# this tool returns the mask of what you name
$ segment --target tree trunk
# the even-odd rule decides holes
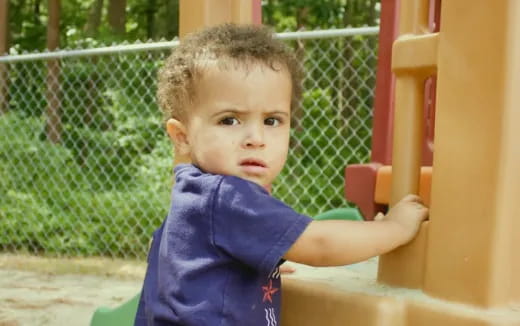
[[[8,50],[8,31],[9,23],[8,19],[9,15],[8,16],[9,8],[9,0],[0,0],[0,55],[4,55]]]
[[[37,25],[41,25],[40,14],[40,5],[41,1],[39,0],[35,0],[34,3],[33,11],[34,17],[33,15],[34,21],[34,23]]]
[[[305,30],[305,24],[307,17],[309,13],[309,7],[296,8],[296,18],[297,30]],[[304,62],[305,58],[305,42],[301,40],[296,40],[296,46],[295,53],[297,57],[300,62]],[[301,130],[301,126],[298,125],[302,120],[303,116],[303,110],[301,109],[293,113],[293,121],[298,122],[295,125],[295,130]]]
[[[121,36],[125,34],[126,12],[126,0],[109,0],[108,9],[108,21],[111,28],[114,34]]]
[[[370,26],[375,26],[377,16],[376,15],[376,10],[375,8],[378,1],[376,0],[371,0],[367,3],[369,4],[368,13],[368,18],[367,25]]]
[[[47,64],[48,69],[47,76],[47,92],[46,96],[47,100],[47,120],[46,131],[47,139],[53,143],[59,143],[61,139],[61,117],[60,108],[59,87],[60,89],[59,81],[60,69],[59,60],[55,59],[50,59]],[[51,51],[59,47],[59,32],[60,10],[60,0],[48,0],[49,14],[47,30],[47,48]]]
[[[376,17],[375,7],[377,0],[372,0],[368,1],[362,0],[350,0],[345,6],[343,21],[344,27],[358,27],[367,24],[372,27],[375,23]],[[342,116],[348,123],[355,112],[360,106],[363,103],[357,95],[359,91],[360,85],[359,79],[346,80],[345,86],[342,93],[344,105],[342,109]],[[354,48],[359,46],[359,42],[352,37],[347,37],[345,40],[343,54],[346,64],[345,71],[343,75],[345,78],[351,74],[349,73],[359,68],[355,65],[356,59]],[[368,35],[368,44],[373,49],[377,48],[376,41],[374,37]],[[373,82],[367,82],[368,87],[373,87]],[[374,61],[370,61],[366,64],[373,66]]]
[[[370,0],[368,3],[370,7],[366,9],[369,13],[367,22],[368,26],[375,26],[377,17],[375,8],[378,0]],[[368,36],[368,42],[370,49],[376,49],[378,45],[378,39],[372,36]],[[367,62],[370,67],[377,67],[377,56],[371,56]],[[367,81],[367,86],[371,89],[375,89],[375,77],[368,82]]]
[[[352,88],[357,87],[354,80],[349,80],[348,77],[352,75],[350,72],[354,70],[353,63],[353,45],[354,47],[353,37],[345,37],[343,45],[343,56],[345,60],[345,64],[343,68],[342,75],[344,82],[340,91],[341,105],[338,109],[340,111],[340,115],[344,121],[344,125],[347,126],[354,109],[357,106],[355,93]],[[345,7],[343,19],[343,23],[344,27],[352,27],[356,26],[355,18],[356,16],[356,1],[348,1]]]
[[[146,17],[147,27],[146,25],[147,31],[147,39],[153,39],[155,35],[155,16],[157,8],[156,4],[156,0],[148,0],[147,5],[146,13]]]
[[[274,5],[272,0],[267,0],[267,8],[269,8],[269,11],[263,13],[267,13],[267,15],[264,15],[267,26],[268,25],[274,28],[275,24],[273,12],[273,7]]]
[[[179,35],[179,0],[166,0],[166,22],[165,26],[166,34],[167,39],[172,39]]]
[[[102,12],[104,1],[105,0],[96,0],[92,3],[92,7],[90,9],[88,20],[84,28],[85,34],[90,37],[94,37],[98,34],[99,27],[101,24]]]
[[[0,56],[8,52],[8,18],[9,0],[0,0]],[[0,63],[0,116],[8,112],[8,77],[7,64],[3,63]]]

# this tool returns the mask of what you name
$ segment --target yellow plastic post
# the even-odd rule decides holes
[[[438,34],[428,34],[428,20],[429,2],[425,0],[407,0],[401,1],[400,20],[400,35],[394,44],[392,58],[392,69],[396,76],[394,126],[393,155],[392,164],[393,176],[391,200],[392,205],[409,193],[418,194],[421,163],[422,140],[424,132],[423,119],[424,85],[426,78],[436,73]],[[424,222],[415,240],[408,244],[390,253],[380,257],[378,271],[378,281],[391,285],[412,288],[422,288],[424,272],[424,259],[425,255],[428,223]]]
[[[227,22],[240,23],[246,24],[249,23],[260,23],[259,9],[260,1],[256,0],[221,0],[217,1],[213,0],[180,0],[179,4],[180,8],[179,31],[181,37],[200,28]]]

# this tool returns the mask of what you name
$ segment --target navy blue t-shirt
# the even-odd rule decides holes
[[[278,325],[280,316],[281,281],[278,267],[282,262],[283,256],[310,223],[311,218],[297,213],[282,202],[270,196],[268,192],[257,184],[237,177],[208,174],[189,164],[183,164],[175,167],[176,183],[173,189],[171,207],[167,218],[159,229],[155,232],[149,254],[147,270],[135,323],[139,326],[149,325],[192,325],[196,326],[231,325],[271,326]]]

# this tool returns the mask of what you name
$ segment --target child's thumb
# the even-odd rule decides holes
[[[382,213],[380,212],[374,217],[374,221],[382,221],[384,218],[386,216]]]

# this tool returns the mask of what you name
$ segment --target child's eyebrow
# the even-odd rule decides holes
[[[212,117],[218,116],[224,114],[234,114],[241,115],[249,113],[249,111],[248,110],[228,109],[224,109],[212,114]],[[274,111],[270,111],[262,112],[266,115],[274,115],[272,114],[278,115],[289,116],[289,113],[285,111],[273,110]]]
[[[238,114],[243,114],[247,113],[247,111],[235,109],[224,109],[219,111],[218,111],[211,115],[211,117],[219,116],[220,115],[225,114],[229,114],[230,113],[240,115]]]
[[[288,118],[289,114],[289,113],[285,111],[275,111],[277,110],[273,111],[266,112],[266,114],[271,115],[273,114],[287,116]]]

